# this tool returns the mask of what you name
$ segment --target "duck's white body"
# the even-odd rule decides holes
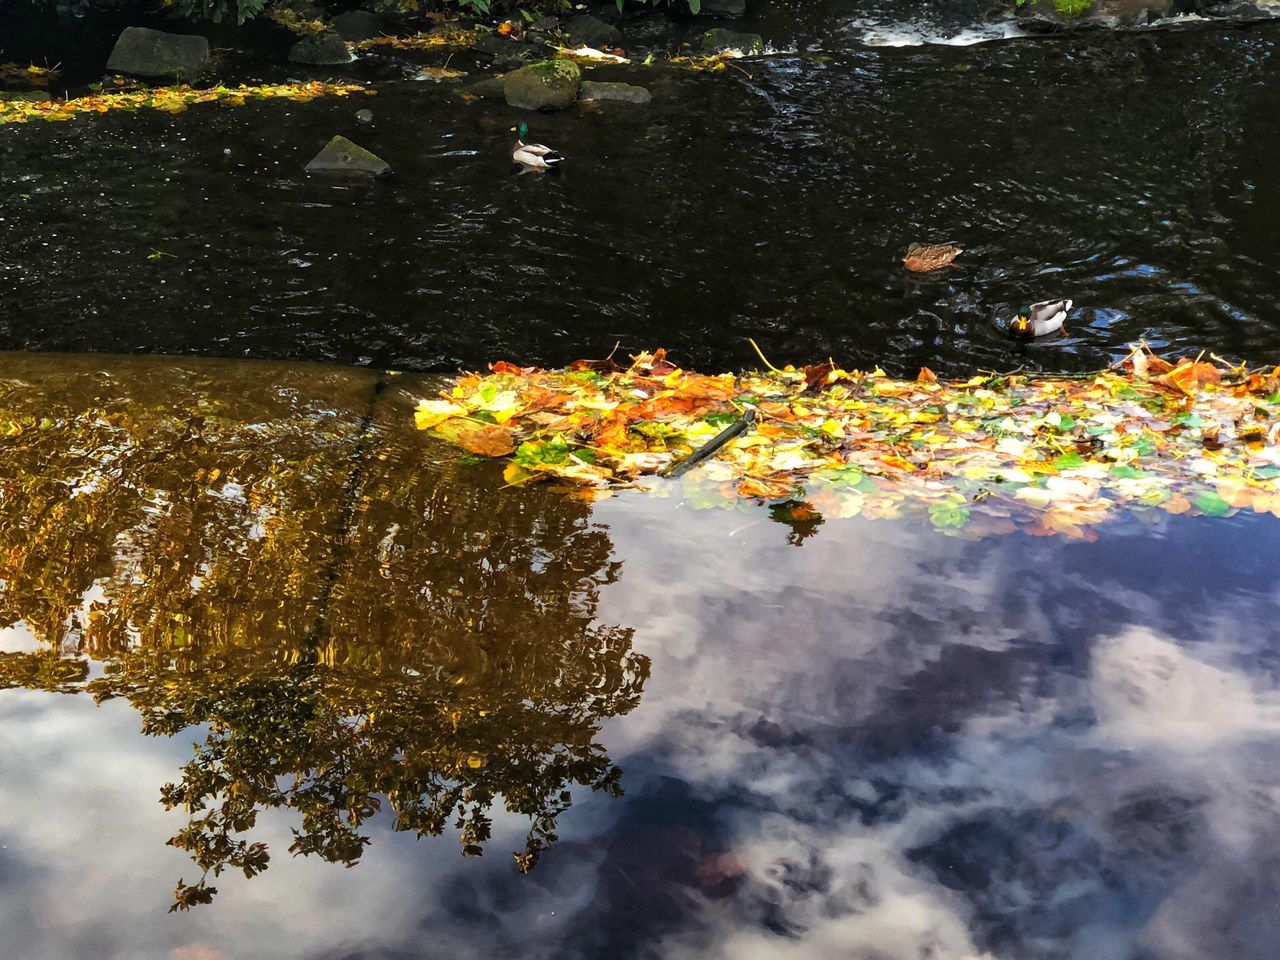
[[[541,170],[553,169],[565,159],[556,151],[544,145],[535,143],[526,144],[518,138],[513,148],[512,156],[513,162],[532,169]]]
[[[1011,336],[1021,339],[1030,339],[1045,336],[1061,329],[1073,306],[1073,301],[1069,299],[1043,301],[1031,305],[1025,312],[1021,312],[1010,321],[1009,330]]]

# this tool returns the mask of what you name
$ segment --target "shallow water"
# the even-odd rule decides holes
[[[1108,364],[1131,340],[1264,362],[1280,354],[1273,224],[1280,212],[1277,26],[886,48],[866,45],[868,17],[943,39],[980,22],[969,6],[949,18],[928,7],[836,3],[769,9],[754,23],[783,54],[745,61],[715,76],[633,66],[596,72],[648,84],[656,96],[650,109],[604,104],[533,118],[533,133],[571,156],[561,177],[509,176],[509,108],[484,101],[463,102],[447,84],[386,82],[373,98],[115,115],[0,130],[0,348],[187,354],[318,360],[417,370],[449,370],[505,357],[544,364],[664,345],[690,367],[734,370],[756,361],[744,340],[754,336],[775,362],[830,356],[844,364],[967,375],[976,367],[1086,369]],[[356,187],[307,179],[301,168],[335,132],[349,135],[387,157],[398,174],[392,182]],[[995,325],[1023,302],[1065,295],[1077,301],[1066,339],[1017,352]],[[956,240],[968,249],[955,268],[924,278],[905,275],[897,259],[910,241]],[[365,106],[377,115],[371,130],[353,118]],[[281,80],[288,71],[263,68],[254,74]]]
[[[1273,625],[1280,529],[1270,517],[1217,520],[1135,516],[1102,529],[1096,543],[1012,536],[973,543],[891,520],[775,522],[763,507],[696,510],[673,488],[588,503],[545,488],[506,490],[490,466],[460,464],[411,428],[410,403],[427,382],[334,368],[196,361],[4,357],[0,608],[0,915],[7,955],[32,960],[135,958],[722,957],[1272,958],[1278,937],[1280,668]],[[185,913],[166,913],[176,881],[196,882],[202,857],[217,896]],[[526,875],[511,858],[541,853]],[[194,824],[183,850],[165,843]]]

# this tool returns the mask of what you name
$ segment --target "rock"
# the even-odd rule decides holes
[[[357,111],[354,118],[360,123],[364,125],[371,125],[374,120],[374,113],[369,109],[365,108]]]
[[[620,46],[623,41],[622,33],[617,27],[589,14],[583,14],[570,19],[565,28],[566,38],[570,47],[587,46],[599,49],[604,46]]]
[[[503,77],[493,77],[478,82],[465,87],[461,92],[481,99],[492,100],[505,100],[505,86]]]
[[[107,63],[107,71],[151,78],[175,79],[194,79],[208,69],[210,62],[210,50],[208,40],[201,36],[171,34],[143,27],[128,27],[120,34]]]
[[[699,46],[704,53],[717,53],[729,50],[735,50],[747,55],[764,53],[764,39],[758,34],[733,31],[722,28],[715,28],[704,32]]]
[[[1142,26],[1168,16],[1172,11],[1177,0],[1096,0],[1086,8],[1076,13],[1070,13],[1053,0],[1032,0],[1016,8],[1016,15],[1021,26],[1030,31],[1044,33],[1063,30],[1102,29]]]
[[[352,10],[334,17],[332,21],[332,26],[344,41],[355,42],[376,38],[389,32],[386,19],[380,14],[362,10]]]
[[[346,65],[352,62],[354,57],[343,39],[332,29],[325,32],[306,37],[294,44],[288,55],[288,59],[295,63],[320,66]]]
[[[652,99],[652,93],[644,87],[620,82],[605,82],[583,81],[578,92],[579,99],[588,100],[624,102],[639,105],[648,105]]]
[[[392,169],[386,161],[364,148],[341,136],[335,136],[306,166],[306,173],[366,177],[376,177],[389,173]]]
[[[576,64],[568,60],[557,59],[539,62],[514,71],[503,78],[504,97],[510,106],[532,110],[552,110],[563,109],[576,101],[582,73]]]

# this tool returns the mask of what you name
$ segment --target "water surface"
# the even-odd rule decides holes
[[[1272,621],[1280,583],[1272,563],[1280,530],[1269,516],[1216,520],[1137,515],[1102,529],[1096,543],[1016,536],[973,542],[890,520],[777,522],[766,508],[694,509],[675,488],[588,503],[549,488],[506,489],[490,465],[459,463],[411,428],[411,401],[430,386],[411,377],[277,364],[5,356],[0,498],[0,915],[10,955],[29,960],[168,958],[750,957],[1271,958],[1278,937],[1280,674]],[[169,914],[175,882],[196,879],[209,866],[212,902]]]

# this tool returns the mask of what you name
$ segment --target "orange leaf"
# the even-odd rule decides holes
[[[918,382],[937,383],[938,379],[935,373],[929,367],[921,367],[917,378]]]

